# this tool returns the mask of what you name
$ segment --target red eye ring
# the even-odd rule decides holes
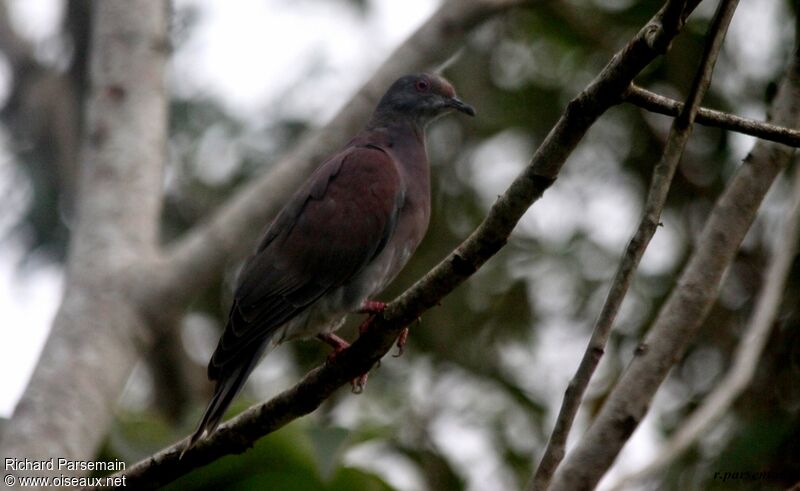
[[[425,80],[418,80],[415,85],[415,88],[420,92],[426,92],[429,90],[430,86],[429,82]]]

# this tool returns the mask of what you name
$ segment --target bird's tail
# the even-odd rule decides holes
[[[264,351],[263,347],[250,354],[245,362],[234,367],[226,374],[224,370],[218,378],[213,397],[209,403],[199,424],[181,453],[180,458],[190,449],[206,434],[211,435],[220,423],[226,411],[235,397],[240,391],[248,377],[260,359]]]

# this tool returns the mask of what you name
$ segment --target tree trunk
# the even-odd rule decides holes
[[[136,342],[145,334],[144,321],[131,305],[127,272],[156,251],[167,126],[167,105],[164,76],[167,47],[167,0],[106,0],[93,3],[94,15],[90,68],[90,91],[85,111],[87,123],[80,158],[82,166],[79,192],[78,221],[68,255],[65,296],[29,386],[7,426],[0,448],[5,458],[40,460],[52,457],[79,460],[92,459],[111,421],[114,405],[137,358]],[[72,474],[56,466],[51,475]],[[28,473],[43,476],[42,471]]]

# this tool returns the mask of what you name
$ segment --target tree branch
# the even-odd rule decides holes
[[[666,50],[683,25],[690,8],[684,9],[683,2],[670,1],[608,64],[589,86],[572,101],[524,170],[492,207],[486,219],[459,247],[407,291],[388,305],[382,317],[378,317],[372,328],[332,361],[312,370],[298,384],[265,403],[252,407],[223,425],[212,435],[187,451],[182,459],[178,458],[187,440],[179,442],[132,466],[118,475],[126,475],[127,485],[142,488],[157,487],[227,454],[244,452],[259,438],[314,410],[337,389],[375,364],[391,347],[400,330],[411,323],[464,281],[502,247],[521,216],[554,181],[565,161],[589,128],[608,108],[619,102],[622,95],[635,76],[657,56]]]
[[[662,307],[644,342],[636,349],[634,358],[612,391],[591,427],[557,471],[551,490],[592,489],[610,466],[627,440],[644,417],[654,394],[672,366],[681,356],[699,329],[717,297],[721,280],[754,218],[764,196],[780,171],[789,162],[794,150],[786,146],[760,140],[729,182],[712,211],[694,251],[677,284]],[[775,124],[792,128],[800,125],[800,52],[795,50],[794,57],[772,105]]]
[[[635,234],[629,242],[593,331],[592,336],[577,370],[568,387],[552,433],[538,467],[527,487],[528,491],[545,491],[565,453],[567,439],[587,387],[602,356],[614,321],[631,283],[639,263],[659,224],[662,211],[677,167],[692,131],[694,120],[701,102],[710,84],[715,64],[731,19],[739,0],[722,0],[709,28],[708,40],[686,102],[677,118],[673,122],[667,142],[661,159],[654,169],[642,219]]]
[[[783,127],[742,117],[719,111],[700,107],[696,117],[696,123],[741,133],[763,139],[785,144],[794,147],[800,147],[800,130]],[[676,116],[681,112],[683,104],[675,100],[665,97],[632,84],[624,96],[625,101],[649,111],[670,116]]]
[[[82,460],[92,459],[111,420],[115,401],[137,357],[133,347],[143,324],[126,296],[126,273],[141,257],[153,254],[156,247],[161,199],[162,168],[166,146],[166,95],[163,82],[166,57],[167,6],[165,1],[137,0],[111,0],[93,3],[96,21],[92,31],[91,88],[87,106],[87,131],[83,138],[81,188],[77,226],[74,232],[67,262],[66,293],[31,381],[4,432],[0,454],[15,458],[43,459],[52,456]]]
[[[747,329],[742,336],[735,353],[731,368],[704,401],[681,426],[661,449],[656,459],[636,473],[624,478],[616,485],[615,489],[630,489],[634,484],[652,476],[669,465],[706,434],[710,428],[721,418],[752,381],[760,357],[767,342],[784,293],[784,289],[797,249],[797,238],[800,231],[800,172],[795,168],[792,189],[781,235],[774,247],[773,255],[765,275],[761,291]]]

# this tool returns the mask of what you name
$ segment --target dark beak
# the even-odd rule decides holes
[[[456,97],[451,98],[447,99],[446,105],[466,114],[470,116],[476,116],[476,111],[471,105],[467,104]]]

